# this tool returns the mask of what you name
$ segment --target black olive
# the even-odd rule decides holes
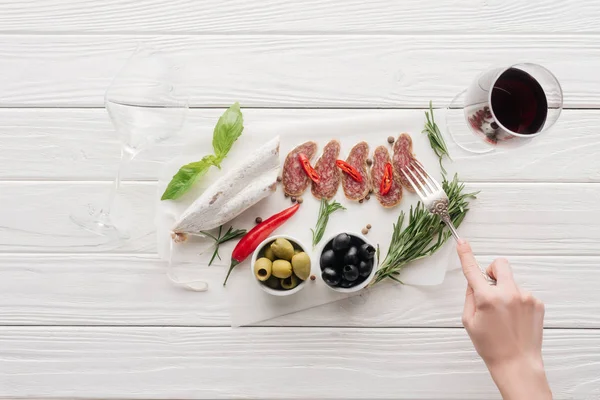
[[[342,277],[343,279],[348,281],[353,282],[357,280],[359,276],[359,272],[358,268],[354,265],[345,265],[343,268],[342,273]]]
[[[369,276],[371,274],[373,266],[373,262],[369,261],[361,261],[359,264],[358,268],[360,276],[365,278]]]
[[[351,237],[347,234],[345,233],[341,233],[334,238],[332,243],[332,247],[334,251],[340,251],[348,249],[350,246],[351,241]]]
[[[351,236],[351,245],[353,245],[359,247],[365,243],[366,242],[362,239],[356,236]]]
[[[366,261],[373,260],[376,251],[374,247],[371,245],[367,243],[364,244],[359,247],[359,256],[361,260]]]
[[[357,248],[353,246],[348,250],[343,259],[344,265],[350,264],[355,265],[357,265],[359,261],[358,254],[358,250]]]
[[[322,277],[326,284],[330,286],[335,286],[339,284],[342,278],[340,273],[334,269],[332,268],[325,268],[322,272]]]
[[[320,259],[320,267],[322,271],[326,268],[334,268],[335,266],[336,260],[336,256],[333,250],[330,249],[323,252]]]
[[[339,287],[346,288],[352,288],[350,287],[354,286],[354,282],[352,282],[345,280],[342,279],[339,284]]]

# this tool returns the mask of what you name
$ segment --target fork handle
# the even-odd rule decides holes
[[[441,218],[451,231],[452,235],[456,241],[457,242],[461,239],[456,229],[449,216],[450,215],[440,215]],[[495,286],[497,283],[495,279],[493,278],[477,263],[477,265],[479,268],[484,277],[488,283],[489,284]]]

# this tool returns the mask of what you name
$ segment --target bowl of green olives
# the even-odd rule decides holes
[[[309,255],[305,252],[304,247],[298,240],[286,235],[279,235],[268,238],[259,245],[253,254],[251,262],[251,272],[255,280],[264,291],[272,295],[279,296],[287,296],[296,293],[304,288],[306,281],[311,277],[311,261]]]
[[[336,291],[346,293],[359,291],[368,285],[374,277],[377,270],[375,262],[375,257],[376,249],[362,234],[342,232],[335,235],[326,240],[320,252],[320,259],[319,261],[322,279],[330,288]]]

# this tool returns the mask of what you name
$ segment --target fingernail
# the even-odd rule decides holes
[[[466,244],[466,241],[464,239],[460,238],[461,239],[458,239],[457,243],[460,245]]]

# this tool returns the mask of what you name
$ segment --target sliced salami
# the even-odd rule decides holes
[[[396,141],[393,148],[393,154],[392,163],[394,171],[394,175],[398,175],[401,182],[404,187],[411,192],[414,192],[414,190],[402,172],[402,168],[408,167],[415,158],[413,151],[413,146],[411,137],[406,133],[402,133]]]
[[[367,160],[369,153],[369,145],[363,141],[354,146],[351,150],[346,161],[351,166],[355,168],[362,178],[362,182],[358,182],[346,173],[342,173],[342,186],[346,197],[350,200],[358,201],[365,198],[369,192],[371,187],[369,174],[367,168]]]
[[[289,153],[286,158],[284,163],[282,175],[282,182],[285,193],[290,196],[301,196],[307,188],[310,182],[310,179],[304,170],[299,160],[298,155],[303,153],[309,160],[313,158],[317,150],[317,145],[315,142],[309,141],[298,146]]]
[[[332,199],[336,195],[341,179],[340,172],[335,163],[339,156],[340,152],[340,143],[336,140],[332,140],[324,147],[322,156],[316,163],[314,168],[320,177],[319,183],[312,182],[311,193],[318,199],[324,198],[328,200]]]
[[[388,150],[385,146],[378,146],[375,150],[373,158],[373,164],[371,170],[371,177],[373,190],[378,200],[384,207],[389,208],[393,207],[399,204],[402,198],[402,186],[399,175],[398,173],[394,172],[392,176],[392,182],[391,187],[385,195],[382,195],[380,191],[381,184],[384,178],[386,164],[391,163],[391,159]]]

